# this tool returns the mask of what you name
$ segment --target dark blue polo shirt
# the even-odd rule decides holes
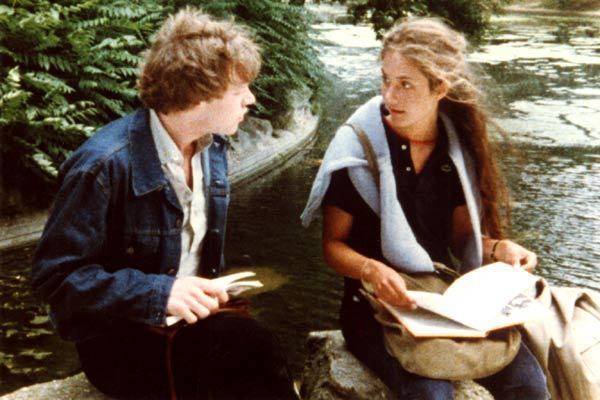
[[[448,155],[448,139],[442,123],[438,124],[440,130],[437,143],[420,174],[416,175],[410,154],[410,142],[399,137],[384,123],[396,182],[397,196],[409,224],[417,240],[434,261],[438,261],[450,266],[451,264],[448,249],[450,244],[452,228],[452,213],[456,207],[465,204],[464,194],[455,167]],[[365,256],[386,262],[381,251],[380,228],[380,220],[358,193],[350,180],[347,169],[342,169],[333,173],[330,185],[323,201],[324,205],[336,206],[353,216],[353,225],[347,242],[349,246]],[[386,111],[382,108],[382,120]]]

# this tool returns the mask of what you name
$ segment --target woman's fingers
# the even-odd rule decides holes
[[[414,300],[408,295],[406,285],[404,281],[400,276],[396,274],[396,279],[392,279],[390,282],[392,289],[393,296],[397,299],[396,305],[406,308],[412,309],[416,309],[416,304]]]
[[[516,268],[522,268],[529,272],[533,271],[537,265],[537,255],[516,243],[505,239],[499,243],[498,249],[500,253],[500,257],[498,259],[512,265]]]
[[[399,274],[391,268],[385,266],[379,268],[379,273],[375,278],[374,286],[376,294],[378,297],[392,305],[412,309],[416,308],[416,305],[413,299],[408,295],[405,282]]]
[[[531,252],[527,252],[526,256],[521,260],[521,268],[522,268],[529,272],[533,272],[535,268],[537,265],[537,256],[535,253]]]

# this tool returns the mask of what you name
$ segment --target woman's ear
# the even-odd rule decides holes
[[[440,81],[436,87],[434,91],[437,97],[438,101],[443,99],[448,93],[449,88],[447,82],[445,81]]]

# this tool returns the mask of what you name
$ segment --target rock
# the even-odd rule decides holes
[[[271,136],[273,132],[273,128],[271,122],[267,120],[261,119],[254,117],[246,117],[238,129],[248,132],[253,132],[257,136],[261,137],[266,138]]]
[[[301,379],[301,394],[303,400],[383,400],[394,399],[389,390],[377,377],[346,350],[343,337],[340,331],[323,331],[319,332],[311,332],[307,340],[307,353]],[[455,382],[455,400],[493,400],[492,396],[482,387],[471,381]]]
[[[22,388],[16,391],[0,397],[1,400],[20,400],[43,399],[62,399],[85,400],[108,400],[112,399],[102,393],[89,383],[84,374],[82,373],[65,379],[51,381]]]
[[[314,137],[317,129],[319,118],[311,112],[310,91],[291,91],[289,94],[290,102],[293,106],[289,112],[279,118],[279,122],[284,121],[284,128],[275,129],[269,121],[256,118],[249,118],[242,125],[235,136],[230,138],[231,150],[228,155],[230,170],[230,182],[235,185],[280,166],[307,145]]]
[[[312,106],[310,99],[312,95],[312,91],[307,87],[297,89],[287,92],[287,98],[289,105],[289,110],[277,116],[273,119],[273,123],[276,128],[285,129],[296,132],[300,129],[301,132],[301,125],[308,116],[312,116],[311,110]]]
[[[391,398],[391,394],[385,385],[369,370],[345,349],[344,340],[340,331],[322,331],[320,332],[311,332],[308,337],[307,344],[307,353],[301,379],[301,397],[306,400],[339,400],[343,399],[370,400],[383,400]]]

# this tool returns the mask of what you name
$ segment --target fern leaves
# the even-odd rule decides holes
[[[68,152],[78,145],[101,125],[129,111],[138,104],[135,86],[137,68],[141,60],[140,53],[147,45],[144,32],[154,31],[163,18],[163,7],[148,1],[63,1],[15,1],[13,7],[0,6],[0,55],[2,59],[0,70],[0,123],[2,152],[16,152],[20,155],[25,167],[38,168],[50,181],[55,177],[59,166]]]

